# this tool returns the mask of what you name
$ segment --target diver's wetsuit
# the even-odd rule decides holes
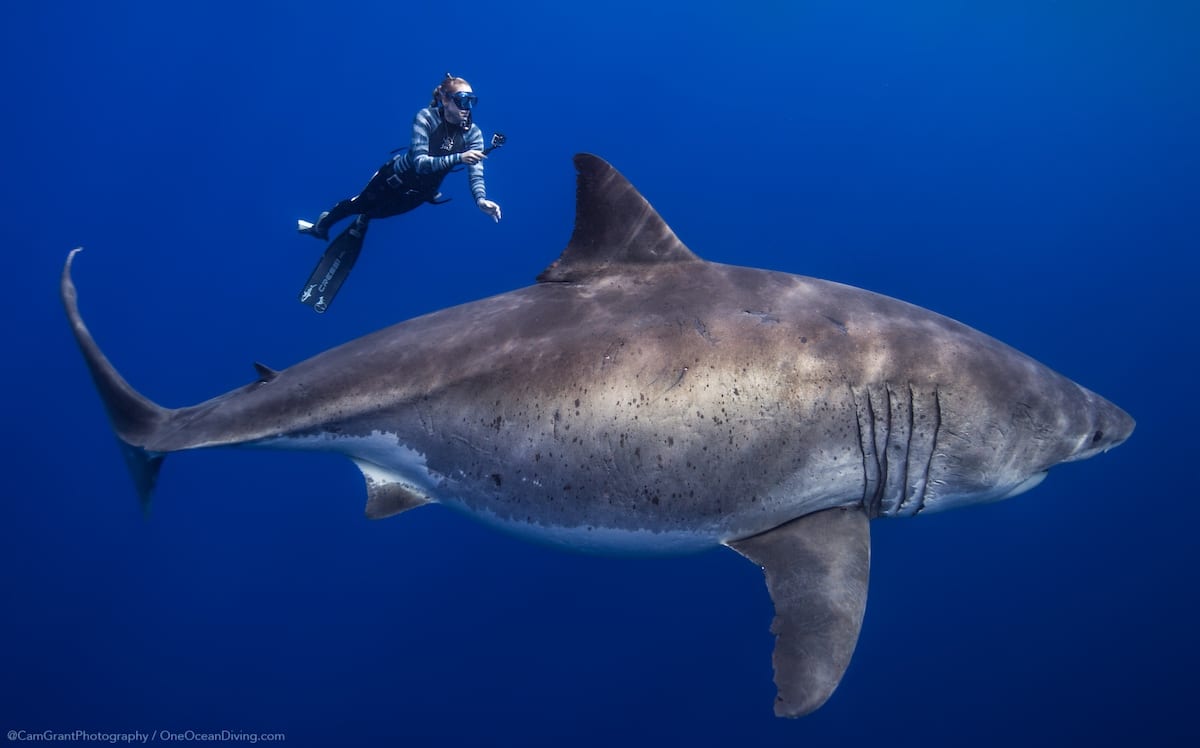
[[[427,107],[418,112],[414,119],[411,143],[406,151],[382,165],[358,196],[339,201],[317,224],[318,236],[325,236],[335,223],[351,215],[360,214],[370,218],[382,218],[402,214],[436,198],[442,181],[450,170],[463,163],[461,153],[471,150],[484,150],[483,132],[474,123],[464,132],[461,126],[444,121],[438,109]],[[467,166],[470,188],[476,202],[486,197],[482,163]]]

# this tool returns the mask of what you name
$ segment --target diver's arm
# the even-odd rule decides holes
[[[445,171],[463,162],[461,154],[456,153],[443,156],[429,156],[429,140],[430,136],[439,124],[437,116],[431,108],[424,108],[418,112],[413,121],[412,137],[409,150],[409,160],[417,174],[427,174]]]
[[[483,157],[475,163],[468,165],[468,177],[471,192],[477,204],[482,200],[486,200],[486,189],[484,177]],[[481,129],[473,123],[466,136],[466,151],[484,151],[484,139]]]
[[[501,219],[501,210],[498,204],[486,198],[486,190],[483,173],[484,173],[483,160],[487,158],[484,152],[484,142],[482,132],[478,126],[472,125],[468,131],[465,144],[467,153],[478,152],[479,159],[468,162],[468,173],[470,188],[478,208],[489,215],[498,223]]]

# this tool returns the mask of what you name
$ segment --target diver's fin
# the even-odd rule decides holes
[[[869,519],[861,509],[834,508],[810,514],[768,531],[727,545],[763,568],[776,613],[771,629],[776,636],[773,661],[778,692],[774,709],[777,716],[800,717],[820,707],[835,690],[848,665],[857,642],[865,609],[870,561]]]
[[[650,204],[619,172],[604,160],[590,154],[580,153],[573,158],[578,172],[574,234],[561,256],[537,277],[538,282],[573,282],[636,265],[701,261],[678,238]]]
[[[368,495],[365,511],[366,518],[379,519],[389,517],[431,502],[427,498],[389,472],[370,462],[354,459],[355,463],[363,473]]]
[[[318,313],[324,313],[344,283],[360,252],[369,222],[366,217],[360,215],[351,225],[331,242],[305,284],[298,297],[301,302],[310,306]]]

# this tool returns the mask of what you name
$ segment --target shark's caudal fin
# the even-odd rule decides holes
[[[763,568],[776,613],[771,629],[776,636],[774,656],[775,681],[778,691],[775,707],[776,716],[801,717],[815,710],[829,698],[841,679],[855,649],[865,610],[870,560],[868,516],[859,509],[834,508],[810,514],[750,538],[727,544]]]
[[[82,247],[72,250],[68,255],[60,280],[60,294],[74,334],[107,411],[144,508],[148,505],[164,455],[143,449],[139,446],[172,412],[147,399],[133,389],[117,372],[100,350],[83,322],[78,309],[76,289],[70,276],[73,260]]]
[[[576,154],[574,161],[578,172],[576,218],[572,238],[560,257],[538,276],[538,282],[577,282],[624,266],[655,263],[701,261],[678,238],[650,204],[615,168],[599,157],[589,154]]]

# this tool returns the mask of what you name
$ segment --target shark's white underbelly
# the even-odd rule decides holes
[[[440,501],[505,532],[540,543],[571,550],[593,553],[636,556],[655,555],[679,555],[697,552],[718,546],[723,542],[716,533],[708,534],[696,531],[669,530],[665,531],[604,527],[590,525],[568,526],[522,521],[504,517],[492,512],[468,506],[460,501],[451,499]]]
[[[491,511],[479,501],[468,501],[466,495],[472,490],[455,475],[445,475],[429,468],[424,453],[403,443],[396,434],[375,431],[369,437],[328,434],[278,437],[261,440],[248,446],[276,449],[334,452],[346,455],[355,461],[371,481],[378,483],[395,483],[433,503],[443,504],[508,533],[541,543],[577,551],[624,555],[677,555],[697,552],[720,545],[727,540],[720,528],[673,529],[667,530],[603,526],[595,523],[565,524],[542,520],[533,516],[521,519]]]

